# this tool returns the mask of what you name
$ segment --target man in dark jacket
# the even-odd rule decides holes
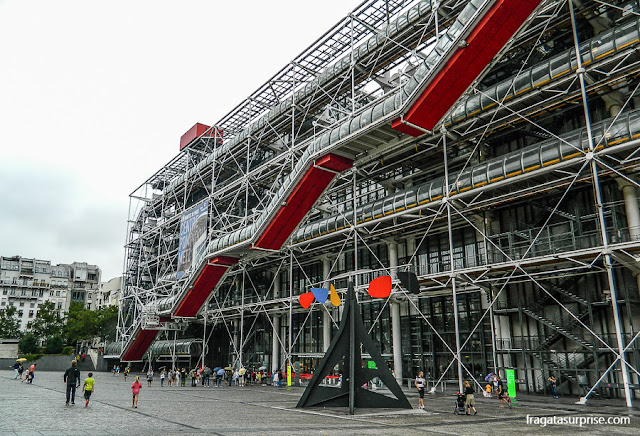
[[[71,404],[75,404],[75,398],[76,388],[79,387],[80,379],[80,372],[77,366],[77,361],[73,360],[71,363],[72,366],[65,371],[64,376],[64,382],[66,382],[66,405],[67,407],[71,396]]]

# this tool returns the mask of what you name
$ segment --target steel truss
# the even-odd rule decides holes
[[[635,345],[640,329],[640,311],[637,283],[627,284],[639,270],[640,214],[635,194],[640,130],[621,133],[620,122],[631,126],[638,98],[640,62],[638,38],[604,53],[594,52],[595,44],[621,37],[640,12],[638,1],[578,2],[546,1],[434,130],[415,139],[383,125],[348,139],[339,151],[354,160],[354,168],[338,175],[281,250],[250,250],[217,288],[196,319],[178,320],[205,324],[203,338],[207,344],[215,332],[230,337],[229,359],[235,367],[248,364],[252,355],[268,355],[273,370],[304,357],[322,356],[332,325],[335,329],[342,310],[317,304],[303,311],[296,299],[309,286],[327,286],[330,280],[342,294],[348,277],[354,278],[360,304],[377,312],[367,325],[374,337],[382,338],[389,328],[380,326],[391,318],[393,352],[388,354],[399,377],[418,359],[413,350],[400,350],[401,322],[419,326],[433,336],[449,360],[431,375],[434,391],[453,373],[460,387],[464,377],[481,386],[477,370],[463,357],[486,335],[491,353],[481,352],[483,371],[515,366],[528,391],[543,389],[547,374],[555,371],[572,395],[582,385],[582,402],[600,391],[604,380],[632,406],[632,387],[640,384],[640,357]],[[357,8],[132,193],[125,263],[126,290],[120,305],[119,338],[127,341],[140,318],[163,315],[162,305],[189,284],[189,274],[179,279],[176,274],[181,215],[204,199],[210,199],[208,244],[257,222],[313,140],[402,87],[468,1],[431,2],[368,1]],[[551,139],[572,151],[572,157],[503,175],[501,180],[473,185],[474,167]],[[430,195],[424,203],[396,205],[393,200],[433,180],[443,180],[439,196]],[[384,273],[394,277],[394,291],[386,301],[374,302],[365,294],[368,281]],[[452,337],[424,307],[439,299],[448,302],[454,321]],[[402,268],[417,272],[421,286],[420,295],[407,295],[394,276]],[[544,64],[553,72],[553,59],[564,52],[569,60],[567,71],[535,84],[534,77]],[[468,327],[461,327],[460,302],[466,303],[477,297],[483,306]],[[305,328],[322,322],[324,348],[307,341]],[[255,339],[258,329],[271,329],[273,341]],[[583,291],[568,285],[587,278],[594,281]],[[225,245],[216,254],[239,254],[237,246]],[[506,218],[526,209],[531,212],[526,221]],[[609,291],[594,302],[591,288]],[[400,30],[397,24],[405,15],[414,21]],[[624,199],[611,188],[620,185]],[[381,214],[370,212],[380,203]],[[580,129],[579,141],[570,135]]]

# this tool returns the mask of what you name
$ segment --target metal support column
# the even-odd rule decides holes
[[[442,201],[446,202],[447,216],[447,222],[449,245],[449,250],[450,272],[452,291],[452,297],[454,320],[455,337],[457,368],[458,375],[459,391],[462,392],[463,388],[463,380],[460,343],[459,318],[457,300],[457,288],[454,261],[454,251],[452,229],[452,218],[451,207],[449,199],[450,190],[448,172],[447,143],[446,129],[443,127],[443,133],[442,137],[443,143],[444,172],[445,190],[445,195]]]
[[[325,310],[323,312],[323,352],[326,352],[329,347],[331,340],[331,319],[329,311],[329,306],[325,306]],[[324,279],[323,287],[327,289],[329,288],[329,277],[331,266],[331,262],[329,258],[323,258],[322,262],[323,268],[323,281]]]
[[[390,309],[392,329],[392,346],[393,352],[394,374],[397,381],[402,387],[403,379],[403,362],[401,332],[401,320],[400,305],[398,301],[394,301],[393,296],[390,305]],[[387,243],[389,255],[390,275],[393,279],[397,279],[398,256],[397,251],[397,243],[393,241]]]
[[[272,344],[272,348],[271,369],[272,373],[279,372],[279,340],[278,340],[280,333],[280,315],[273,315],[272,322],[273,320]]]
[[[573,32],[577,65],[577,73],[580,85],[587,133],[589,144],[589,152],[587,156],[591,169],[598,216],[603,247],[604,266],[606,271],[611,295],[612,312],[613,312],[617,343],[620,357],[620,364],[627,407],[632,407],[632,394],[630,388],[629,375],[624,351],[625,347],[624,340],[622,336],[622,328],[619,311],[616,286],[613,273],[611,257],[608,245],[608,239],[606,223],[604,216],[602,197],[597,166],[594,158],[595,146],[592,133],[590,116],[584,75],[585,71],[582,64],[574,10],[572,1],[568,0]]]

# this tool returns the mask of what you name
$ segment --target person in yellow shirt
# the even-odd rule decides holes
[[[85,380],[83,385],[84,397],[86,400],[85,407],[89,407],[88,406],[90,399],[91,394],[94,392],[94,385],[95,381],[92,377],[93,373],[90,372]]]

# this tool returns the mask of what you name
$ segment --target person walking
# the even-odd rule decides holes
[[[147,381],[148,387],[151,387],[151,384],[153,380],[153,370],[150,366],[148,373],[147,371]]]
[[[131,388],[133,397],[132,398],[132,407],[137,409],[138,405],[138,401],[140,389],[142,388],[142,385],[140,381],[139,376],[136,376],[136,378],[132,384]]]
[[[237,368],[234,372],[233,377],[235,386],[239,386],[239,373]]]
[[[555,377],[551,374],[548,379],[548,380],[550,384],[552,394],[554,398],[554,399],[558,399],[559,397],[557,390],[557,381]]]
[[[503,408],[505,403],[509,406],[510,406],[510,402],[504,390],[503,384],[499,377],[497,375],[494,381],[494,391],[496,394],[500,402],[500,408]]]
[[[28,383],[32,384],[36,367],[36,362],[29,367]],[[25,379],[26,381],[26,376]]]
[[[185,368],[182,368],[181,373],[181,387],[185,387],[186,386],[187,372]]]
[[[125,382],[127,379],[128,375],[130,371],[130,367],[127,365],[124,370],[123,373]]]
[[[88,407],[89,402],[91,396],[94,391],[94,387],[95,381],[92,377],[93,373],[89,372],[88,375],[83,384],[84,397],[86,401],[85,403],[85,407]]]
[[[464,389],[465,398],[466,414],[470,415],[472,409],[475,415],[477,414],[477,410],[475,408],[475,402],[474,395],[475,391],[468,381],[464,381],[463,385]]]
[[[77,366],[77,361],[73,360],[71,363],[71,367],[66,370],[64,374],[63,380],[66,384],[66,402],[65,406],[68,406],[71,399],[71,405],[75,404],[75,398],[76,388],[79,387],[80,381],[80,372]]]
[[[417,378],[415,379],[414,384],[417,389],[418,389],[419,397],[419,409],[424,409],[424,393],[426,380],[424,379],[424,375],[423,371],[420,371]]]
[[[160,378],[161,387],[163,387],[164,382],[166,375],[165,369],[164,369],[161,371]]]

